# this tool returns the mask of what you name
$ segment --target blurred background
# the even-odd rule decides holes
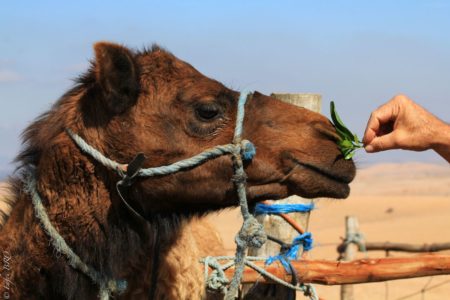
[[[405,93],[444,120],[449,121],[450,109],[450,2],[443,0],[417,1],[229,1],[170,1],[84,1],[6,1],[2,3],[0,13],[0,171],[3,175],[13,168],[10,163],[20,147],[19,134],[35,117],[49,108],[73,83],[73,79],[86,70],[93,55],[92,44],[100,40],[115,41],[138,49],[156,42],[209,76],[218,80],[235,89],[249,89],[264,92],[310,92],[323,94],[323,113],[329,116],[329,101],[334,100],[343,119],[351,129],[362,135],[370,112],[397,93]],[[444,163],[435,153],[391,152],[369,156],[361,151],[355,157],[361,167],[377,162],[404,161],[420,161]]]

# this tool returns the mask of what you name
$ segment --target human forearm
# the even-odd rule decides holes
[[[423,151],[431,149],[435,151],[450,163],[450,125],[444,122],[404,95],[398,95],[374,111],[371,116],[368,122],[363,141],[367,152],[375,152],[393,149],[401,149],[417,151]]]
[[[443,122],[439,125],[441,126],[436,127],[436,131],[435,134],[436,138],[431,148],[435,151],[446,160],[450,163],[450,124],[445,124],[447,123]]]

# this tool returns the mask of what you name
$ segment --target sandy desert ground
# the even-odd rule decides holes
[[[340,237],[344,236],[344,220],[347,215],[357,216],[360,225],[360,229],[368,241],[384,241],[413,243],[417,244],[439,242],[450,242],[450,166],[445,164],[437,165],[418,163],[409,163],[405,164],[384,164],[376,165],[360,170],[352,186],[351,196],[345,200],[317,199],[317,209],[312,214],[310,221],[310,230],[313,234],[316,246],[309,254],[311,258],[322,259],[337,259],[336,245],[340,242]],[[436,276],[438,277],[393,281],[386,283],[376,283],[355,285],[355,299],[424,299],[428,300],[437,299],[450,299],[450,276]],[[240,225],[239,211],[235,210],[230,210],[213,217],[213,221],[224,238],[228,253],[232,254],[234,250],[234,243],[233,238]],[[339,287],[316,286],[320,297],[326,299],[339,299]],[[385,252],[370,252],[369,257],[384,257]],[[426,286],[430,287],[446,282],[446,283],[423,293],[419,292]],[[406,255],[401,253],[390,253],[391,256]],[[404,298],[412,293],[418,293],[410,297]],[[359,258],[364,258],[364,254],[360,254]],[[304,299],[301,295],[297,299]]]
[[[344,233],[344,218],[348,215],[356,216],[359,220],[361,230],[368,241],[384,241],[414,243],[450,242],[450,166],[444,163],[437,165],[418,163],[409,163],[405,164],[379,164],[359,170],[358,176],[352,184],[352,194],[347,200],[316,199],[317,209],[313,212],[310,222],[310,230],[313,234],[316,246],[309,254],[311,258],[337,259],[336,247]],[[450,276],[393,281],[386,283],[361,284],[355,286],[355,299],[427,299],[450,299]],[[216,225],[224,240],[228,254],[234,253],[234,236],[242,223],[237,209],[233,209],[209,216],[211,222]],[[330,287],[315,285],[322,299],[339,299],[339,287]],[[369,257],[384,257],[384,252],[370,252]],[[442,283],[443,284],[423,293],[419,292],[425,287],[429,288]],[[391,253],[396,256],[405,255],[400,253]],[[299,294],[298,299],[304,299]],[[358,256],[363,258],[364,254]]]

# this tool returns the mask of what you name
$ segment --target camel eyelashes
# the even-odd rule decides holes
[[[203,103],[205,104],[200,104],[196,105],[195,110],[196,115],[200,121],[212,121],[216,119],[222,115],[221,107],[214,103]]]
[[[192,135],[199,137],[211,137],[217,134],[219,129],[226,123],[226,118],[224,115],[225,108],[217,102],[198,102],[193,104],[193,111],[194,119],[189,122],[189,128]]]

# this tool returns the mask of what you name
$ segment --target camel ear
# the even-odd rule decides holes
[[[116,44],[105,42],[99,42],[94,45],[95,57],[95,70],[96,80],[102,90],[102,94],[107,106],[112,113],[119,114],[123,112],[133,105],[137,100],[139,92],[139,81],[137,69],[133,53],[128,49],[122,46]]]

